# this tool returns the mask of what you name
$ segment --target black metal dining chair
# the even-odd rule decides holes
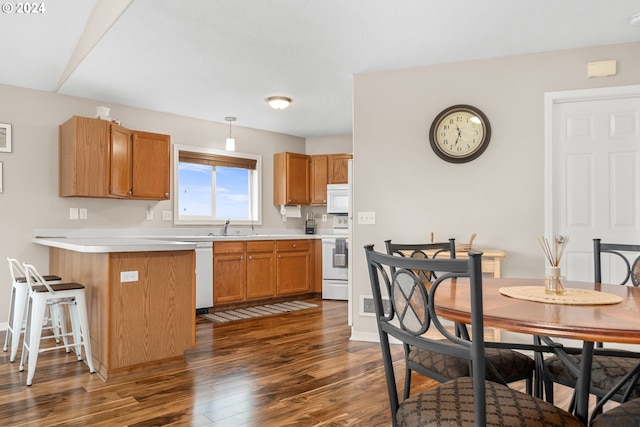
[[[640,375],[640,356],[628,351],[604,348],[601,343],[597,342],[592,361],[590,393],[597,397],[598,402],[592,414],[592,418],[599,413],[606,402],[610,400],[620,402],[640,398],[640,386],[638,382]],[[602,283],[603,262],[603,254],[611,254],[609,260],[609,266],[621,266],[622,275],[618,284],[640,286],[640,245],[602,243],[600,239],[594,239],[594,283]],[[566,363],[558,356],[549,357],[544,362],[544,377],[546,400],[553,403],[553,384],[557,383],[575,389],[578,379],[578,372],[577,367],[581,361],[581,356],[579,350],[571,354],[567,351],[570,363]]]
[[[420,259],[396,256],[375,252],[373,245],[366,245],[365,251],[388,391],[393,426],[442,426],[446,425],[483,427],[489,426],[536,425],[583,426],[577,418],[565,411],[537,398],[485,378],[486,367],[482,296],[481,253],[470,252],[468,259]],[[400,398],[397,390],[390,342],[391,338],[418,348],[451,357],[461,358],[469,362],[471,375],[454,379],[408,398]],[[437,291],[441,284],[463,278],[469,290],[471,306],[471,341],[457,336],[444,326],[438,317],[435,303]],[[414,272],[419,271],[441,271],[439,277],[426,286]],[[426,333],[432,325],[445,339],[430,338]],[[384,304],[384,299],[388,299],[389,304]]]
[[[470,374],[468,361],[462,358],[447,357],[436,352],[432,352],[404,343],[405,368],[404,398],[410,397],[411,378],[414,371],[440,382],[444,382],[455,378],[469,376]],[[527,393],[531,395],[535,363],[532,358],[520,352],[509,349],[495,348],[486,348],[486,355],[491,367],[487,372],[487,379],[500,382],[509,383],[525,380]],[[385,246],[387,254],[413,258],[432,259],[448,255],[450,259],[456,259],[455,239],[451,238],[448,242],[413,244],[394,243],[390,240],[385,240]],[[430,282],[438,277],[438,271],[414,271],[423,282]],[[455,324],[457,336],[462,336],[468,339],[468,333],[465,325]]]

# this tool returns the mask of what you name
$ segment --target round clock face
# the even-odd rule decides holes
[[[475,159],[483,153],[489,143],[491,130],[488,119],[481,111],[474,107],[467,105],[457,105],[443,110],[434,120],[431,127],[429,136],[432,149],[441,159],[454,163],[464,163]]]

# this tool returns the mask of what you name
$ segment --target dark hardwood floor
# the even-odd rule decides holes
[[[151,374],[136,375],[104,382],[95,374],[90,375],[85,364],[77,362],[74,355],[58,351],[40,354],[33,386],[25,387],[25,373],[18,372],[18,362],[9,364],[8,353],[0,353],[0,426],[167,426],[390,426],[390,416],[379,344],[350,341],[346,302],[311,300],[320,307],[285,314],[224,324],[217,324],[198,319],[196,347],[186,353],[187,365]],[[433,387],[436,382],[414,375],[413,390],[418,391]],[[403,381],[402,366],[397,362],[397,381]],[[400,361],[401,347],[395,346],[396,355]],[[556,398],[562,399],[567,397],[560,392]]]

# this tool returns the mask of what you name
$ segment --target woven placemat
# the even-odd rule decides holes
[[[619,296],[607,293],[591,290],[567,288],[565,295],[546,294],[544,286],[511,286],[499,288],[499,292],[503,295],[518,299],[555,304],[578,305],[603,305],[620,303],[622,300]]]

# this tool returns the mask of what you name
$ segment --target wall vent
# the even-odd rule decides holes
[[[367,316],[375,316],[375,310],[373,302],[373,297],[369,295],[360,295],[360,315]],[[383,305],[386,313],[390,312],[390,302],[388,298],[383,298]]]

